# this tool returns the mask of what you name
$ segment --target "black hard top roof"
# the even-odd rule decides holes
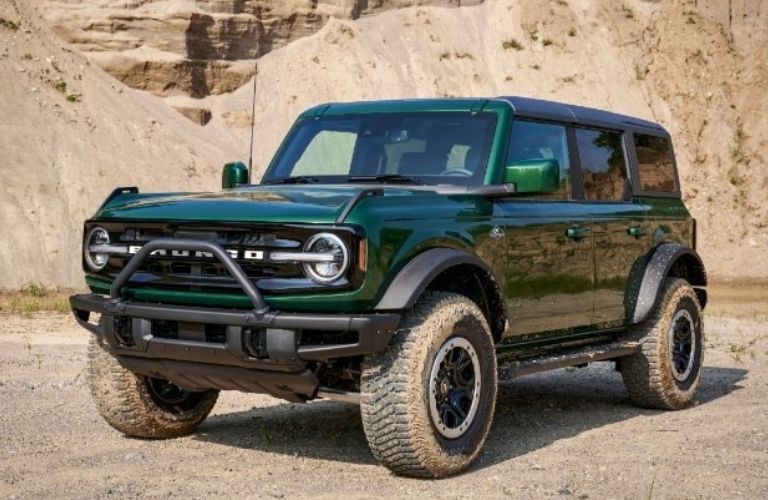
[[[590,126],[609,128],[647,130],[668,135],[667,131],[660,125],[651,121],[598,109],[580,106],[545,100],[514,96],[502,96],[495,99],[506,101],[511,104],[517,116],[559,121]]]

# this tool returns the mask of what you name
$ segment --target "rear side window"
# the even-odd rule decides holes
[[[547,159],[553,159],[558,161],[560,174],[559,188],[556,192],[536,195],[537,198],[541,197],[558,200],[567,200],[571,198],[571,186],[570,165],[567,142],[566,128],[561,125],[515,120],[513,123],[506,164],[510,165],[516,161]]]
[[[668,192],[677,192],[677,185],[672,154],[668,138],[641,134],[634,134],[634,143],[637,157],[640,183],[643,191]]]
[[[630,193],[629,185],[627,181],[626,165],[622,145],[622,133],[578,128],[575,131],[582,173],[585,200],[614,201],[620,201],[628,198]]]

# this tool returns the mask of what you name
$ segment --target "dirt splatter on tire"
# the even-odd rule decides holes
[[[92,398],[100,415],[114,428],[129,436],[158,439],[179,437],[191,433],[207,416],[213,408],[218,397],[218,391],[188,392],[174,402],[164,401],[158,397],[157,390],[152,384],[157,384],[156,380],[135,374],[124,368],[95,336],[89,340],[86,376]]]
[[[376,458],[391,470],[398,474],[421,477],[443,477],[462,471],[476,458],[486,439],[493,419],[497,387],[496,361],[493,341],[488,324],[476,304],[463,296],[447,293],[431,293],[422,298],[406,316],[387,350],[366,358],[361,381],[361,411],[364,430],[369,444]],[[466,350],[477,358],[479,385],[472,384],[478,394],[476,411],[465,413],[472,417],[457,437],[447,437],[436,428],[434,410],[430,410],[430,380],[434,377],[436,360],[440,361],[439,354],[458,344],[466,346]]]
[[[621,360],[621,373],[632,402],[639,406],[657,409],[675,410],[684,408],[692,402],[700,385],[703,359],[704,335],[700,304],[692,287],[684,279],[668,278],[664,283],[662,292],[657,304],[649,318],[634,328],[637,339],[641,342],[641,349],[635,354]],[[687,343],[675,338],[681,335],[691,337]]]

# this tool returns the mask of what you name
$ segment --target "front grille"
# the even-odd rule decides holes
[[[245,251],[260,251],[267,257],[270,251],[292,250],[297,252],[303,243],[298,234],[280,238],[275,231],[239,228],[219,229],[164,226],[166,227],[126,227],[115,234],[116,240],[121,244],[138,247],[157,238],[193,239],[213,242],[242,257]],[[183,280],[189,280],[189,285],[195,284],[199,286],[201,281],[218,280],[218,285],[226,286],[235,283],[229,277],[223,265],[213,256],[180,251],[149,256],[138,271],[164,278],[152,280],[157,284],[184,286]],[[235,258],[248,277],[255,280],[278,277],[287,278],[302,278],[301,266],[289,263],[271,264],[266,259],[249,261],[243,258]],[[120,270],[131,256],[118,256],[110,259],[110,264]]]
[[[110,256],[107,267],[100,273],[113,278],[121,271],[137,249],[148,242],[158,238],[191,239],[214,242],[226,250],[238,254],[235,260],[245,273],[260,289],[269,293],[288,293],[305,290],[309,291],[329,288],[315,283],[305,276],[300,264],[285,262],[271,262],[269,258],[272,251],[301,251],[305,241],[313,234],[330,229],[310,226],[270,225],[253,226],[231,225],[216,227],[186,223],[88,222],[86,231],[90,224],[97,224],[108,230],[111,242],[135,250],[131,253]],[[151,255],[142,264],[132,278],[130,286],[134,288],[148,287],[180,291],[242,293],[241,288],[217,259],[204,253],[169,251],[162,255]],[[350,263],[350,279],[341,279],[330,287],[336,289],[362,284],[362,275],[355,270],[354,259],[357,252],[349,251],[354,261]],[[358,237],[353,228],[333,228],[332,231],[338,235],[353,249]]]

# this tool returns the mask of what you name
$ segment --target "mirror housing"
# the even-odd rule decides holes
[[[239,185],[244,185],[249,183],[248,167],[243,162],[239,161],[237,162],[231,162],[224,165],[222,173],[222,189],[230,189]]]
[[[503,184],[509,184],[514,183],[516,187],[516,193],[547,193],[555,191],[559,188],[559,162],[554,159],[532,159],[528,160],[519,160],[505,167],[503,178]]]

